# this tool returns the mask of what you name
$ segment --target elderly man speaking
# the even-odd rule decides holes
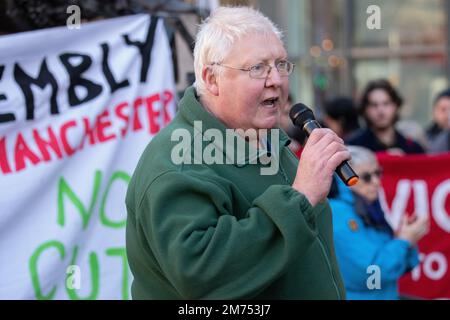
[[[179,105],[179,112],[172,122],[151,141],[141,157],[130,183],[126,200],[128,213],[126,243],[128,259],[133,276],[132,295],[134,299],[345,299],[345,291],[335,256],[333,244],[331,212],[326,198],[335,168],[350,156],[341,139],[328,129],[315,129],[308,140],[299,163],[287,146],[289,142],[284,132],[276,129],[280,107],[285,104],[288,96],[288,77],[295,67],[287,58],[280,32],[270,20],[257,11],[247,7],[234,8],[230,7],[217,9],[200,27],[196,40],[194,55],[196,81],[193,87],[187,89]],[[244,141],[245,150],[257,150],[244,156],[240,155],[242,149],[229,142],[230,130],[236,132],[236,140]],[[278,161],[276,173],[264,174],[262,170],[271,161]],[[205,154],[226,160],[213,162]],[[253,130],[256,134],[241,134]],[[179,161],[180,151],[185,161]],[[180,149],[180,139],[185,144]]]

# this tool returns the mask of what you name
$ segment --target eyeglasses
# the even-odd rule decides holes
[[[272,68],[276,68],[280,76],[289,76],[293,71],[295,66],[292,62],[285,60],[280,60],[275,63],[275,66],[270,65],[265,63],[260,63],[255,65],[248,68],[239,68],[225,65],[215,62],[210,65],[216,65],[237,70],[249,72],[249,77],[257,79],[262,79],[267,78]]]
[[[372,180],[372,176],[376,176],[379,180],[381,178],[383,171],[382,173],[382,169],[378,169],[371,173],[370,172],[366,172],[359,174],[359,177],[366,183],[370,183]]]

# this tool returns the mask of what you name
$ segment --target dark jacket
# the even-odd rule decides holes
[[[426,131],[428,147],[427,150],[428,153],[437,153],[446,152],[450,151],[450,130],[444,130],[435,123],[433,123]]]
[[[361,129],[354,134],[346,140],[346,144],[360,146],[365,147],[375,152],[381,152],[391,148],[398,148],[402,150],[407,154],[421,154],[425,152],[423,148],[420,145],[420,144],[413,140],[405,137],[397,131],[395,131],[395,144],[388,146],[379,140],[370,128],[365,129]]]

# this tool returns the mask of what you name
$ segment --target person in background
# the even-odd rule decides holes
[[[320,121],[321,125],[334,131],[337,135],[343,139],[347,138],[356,132],[360,128],[357,111],[352,99],[342,96],[336,97],[325,102],[323,109],[323,115]],[[338,195],[337,177],[335,174],[327,198],[333,198]]]
[[[428,152],[431,153],[447,152],[450,151],[450,88],[439,93],[434,100],[433,109],[433,121],[429,128],[426,131],[428,143]]]
[[[367,124],[367,128],[360,130],[346,140],[346,144],[353,145],[363,146],[375,152],[385,151],[394,154],[413,154],[424,153],[424,149],[415,141],[405,137],[395,129],[395,125],[400,116],[400,110],[403,100],[399,94],[395,89],[387,80],[382,79],[368,83],[362,95],[360,107],[360,112]]]
[[[342,96],[341,97],[337,97],[330,100],[325,103],[324,108],[323,124],[327,127],[331,129],[340,137],[344,139],[348,138],[350,135],[360,128],[357,111],[352,99]]]
[[[428,146],[426,134],[424,128],[417,122],[413,120],[407,119],[401,119],[396,124],[396,128],[400,134],[408,139],[413,140],[420,144],[423,149],[427,150],[427,144]]]
[[[367,148],[356,146],[348,146],[352,159],[348,162],[360,177],[360,181],[352,187],[348,188],[338,180],[339,192],[338,198],[330,199],[330,205],[332,209],[334,237],[336,253],[343,276],[348,299],[399,299],[397,282],[400,277],[415,267],[419,262],[418,258],[417,243],[428,231],[429,221],[426,215],[410,217],[403,216],[398,232],[394,232],[386,220],[378,198],[382,170],[374,153]],[[369,274],[367,270],[369,266],[375,266],[379,268],[380,274],[379,288],[371,289],[367,286]]]

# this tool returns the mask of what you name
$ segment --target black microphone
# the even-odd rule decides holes
[[[313,113],[311,109],[301,103],[299,103],[294,105],[291,109],[289,113],[290,118],[295,126],[302,128],[306,133],[308,137],[315,128],[321,128],[321,126],[315,118]],[[359,178],[347,161],[343,161],[336,169],[335,171],[344,183],[348,186],[353,186],[358,182]]]

